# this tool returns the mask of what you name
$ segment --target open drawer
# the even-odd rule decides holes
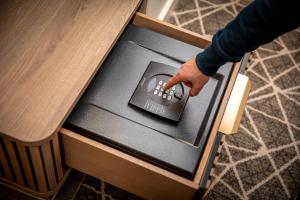
[[[213,124],[194,178],[190,180],[133,156],[118,150],[112,147],[88,138],[70,130],[64,129],[60,130],[65,162],[66,165],[124,189],[147,199],[193,199],[198,192],[200,188],[205,188],[213,160],[222,136],[219,132],[228,134],[236,132],[241,118],[242,114],[250,89],[250,82],[246,76],[238,74],[241,64],[237,62],[234,66],[226,89]],[[177,27],[173,25],[151,18],[141,13],[137,12],[134,17],[132,23],[138,26],[146,28],[165,35],[201,48],[207,47],[210,43],[211,39]]]

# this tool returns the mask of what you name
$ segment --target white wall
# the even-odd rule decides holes
[[[161,20],[163,20],[171,6],[174,0],[147,0],[147,7],[146,14]]]

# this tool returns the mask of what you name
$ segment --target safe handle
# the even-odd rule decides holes
[[[238,74],[234,85],[228,102],[219,128],[219,132],[220,132],[227,135],[237,133],[239,127],[243,112],[245,108],[250,91],[251,87],[251,82],[247,76],[240,74]]]

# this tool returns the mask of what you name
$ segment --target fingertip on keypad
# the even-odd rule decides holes
[[[165,99],[169,101],[171,101],[173,96],[176,89],[176,86],[174,86],[171,88],[167,90],[163,90],[165,89],[163,88],[167,83],[168,82],[163,82],[163,80],[160,80],[157,85],[156,84],[155,90],[153,94],[156,95],[157,95],[163,99]]]

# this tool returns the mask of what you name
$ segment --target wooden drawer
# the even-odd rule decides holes
[[[219,131],[229,134],[237,131],[237,130],[250,89],[250,83],[248,78],[242,75],[238,75],[240,68],[240,62],[234,65],[230,79],[217,115],[213,125],[195,176],[193,180],[187,179],[168,171],[128,154],[66,129],[60,130],[64,156],[64,161],[66,165],[124,189],[147,199],[164,199],[193,199],[200,187],[206,187],[207,179],[215,152],[215,147],[219,145],[220,141],[217,136]],[[138,12],[137,11],[131,23],[163,34],[193,45],[203,48],[207,47],[211,42],[211,38],[202,36],[187,30],[182,29],[168,23],[157,20]]]

